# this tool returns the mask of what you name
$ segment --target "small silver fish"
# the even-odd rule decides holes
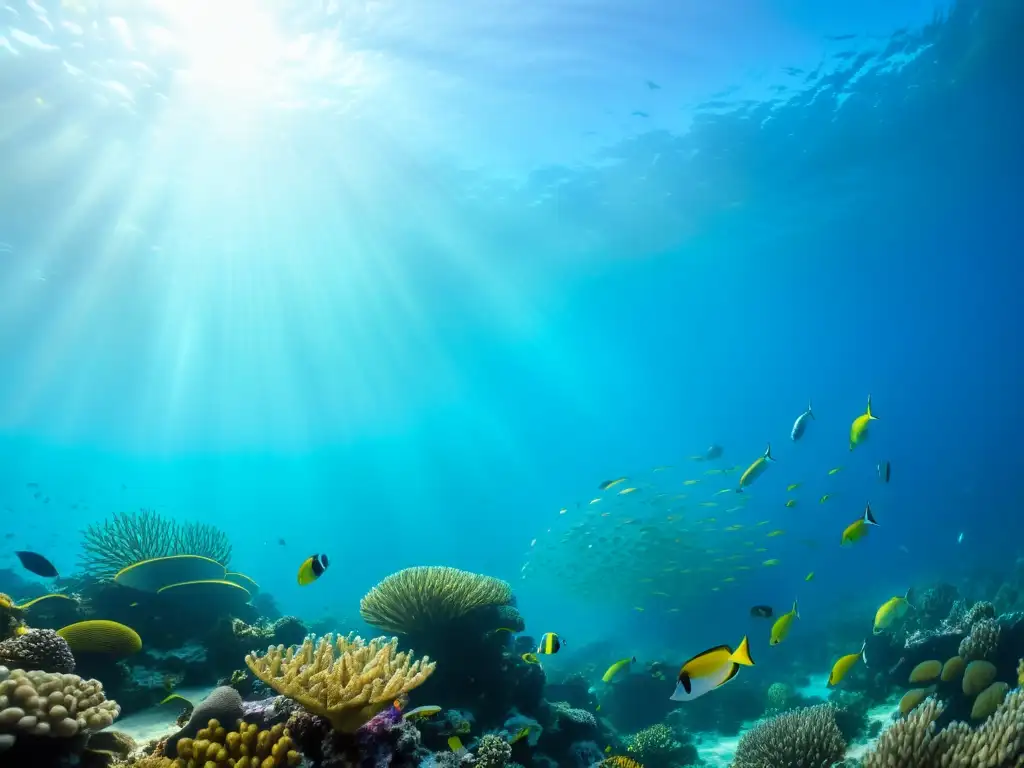
[[[796,442],[802,437],[806,429],[807,424],[810,420],[815,419],[810,401],[809,401],[807,409],[797,418],[793,425],[791,432],[791,439]]]

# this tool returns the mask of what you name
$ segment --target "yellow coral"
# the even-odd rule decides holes
[[[295,700],[308,710],[329,720],[334,728],[341,731],[353,732],[398,697],[421,685],[434,670],[435,666],[426,656],[414,662],[411,653],[399,652],[397,638],[380,637],[367,642],[354,634],[336,639],[328,634],[315,643],[310,636],[298,647],[271,646],[265,655],[248,654],[244,660],[254,675],[276,691]]]
[[[289,731],[280,723],[267,730],[259,730],[257,725],[241,722],[236,730],[229,732],[213,718],[205,728],[199,730],[194,739],[182,738],[176,746],[177,758],[170,764],[174,768],[217,768],[221,766],[232,766],[236,768],[277,768],[281,766],[298,766],[301,761],[301,754],[293,748],[294,744]]]

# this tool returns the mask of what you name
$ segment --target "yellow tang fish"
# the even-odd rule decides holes
[[[828,680],[828,685],[833,686],[837,685],[853,667],[857,661],[863,658],[866,664],[865,650],[866,648],[866,642],[865,640],[859,652],[842,656],[835,663],[831,670]]]
[[[305,586],[311,584],[315,581],[324,573],[328,566],[328,559],[326,555],[320,554],[314,554],[306,559],[300,566],[298,573],[297,579],[299,586]]]
[[[770,445],[769,443],[763,455],[754,461],[743,473],[740,478],[736,491],[743,492],[743,488],[750,485],[759,478],[762,473],[768,468],[769,464],[775,461],[770,452]]]
[[[627,669],[630,665],[636,662],[635,655],[634,657],[622,659],[612,664],[602,676],[602,681],[609,684],[615,676],[620,673],[623,669]]]
[[[741,665],[746,666],[755,666],[749,651],[748,639],[744,637],[735,651],[727,645],[716,646],[695,656],[682,665],[678,678],[677,685],[670,699],[674,701],[686,701],[695,699],[723,685],[735,677]]]
[[[873,515],[869,502],[866,506],[863,516],[852,523],[843,531],[841,539],[841,546],[849,545],[854,543],[865,537],[869,531],[870,527],[878,525]]]
[[[868,436],[869,421],[878,420],[872,413],[872,403],[870,394],[867,401],[866,412],[855,419],[851,425],[849,439],[849,450],[852,451],[854,447],[865,440]]]
[[[790,499],[785,502],[785,507],[790,508],[795,507],[797,503],[797,501],[793,499]]]
[[[911,606],[908,599],[909,598],[910,590],[903,596],[895,596],[890,598],[881,605],[876,612],[873,628],[873,634],[878,635],[888,629],[895,623],[903,618]]]
[[[794,619],[800,618],[798,611],[798,605],[796,599],[790,612],[785,613],[777,619],[771,628],[769,644],[772,646],[778,645],[787,637]]]
[[[787,486],[787,492],[791,492],[795,490],[800,487],[801,483],[794,483]]]

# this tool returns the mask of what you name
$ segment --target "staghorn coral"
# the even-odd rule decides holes
[[[292,748],[293,742],[287,729],[282,724],[274,725],[268,730],[259,730],[255,724],[240,723],[234,731],[228,731],[215,719],[211,719],[205,728],[199,729],[195,739],[183,738],[176,745],[177,758],[170,764],[175,768],[217,768],[221,766],[231,766],[235,768],[277,768],[281,766],[298,766],[301,762],[301,754]]]
[[[510,585],[502,580],[449,567],[427,566],[408,568],[386,577],[363,597],[360,604],[360,613],[364,621],[377,628],[400,635],[429,632],[431,628],[447,624],[480,608],[511,604],[513,599]]]
[[[990,658],[994,656],[998,648],[1001,632],[998,622],[991,618],[984,618],[975,621],[971,626],[970,634],[962,640],[959,647],[959,654],[964,660],[969,661]]]
[[[70,738],[82,733],[98,731],[112,724],[121,711],[116,702],[106,700],[98,680],[84,680],[77,675],[27,671],[0,666],[0,751],[12,747],[20,735],[57,738]]]
[[[75,667],[75,660],[69,645],[58,633],[48,629],[34,629],[0,642],[0,664],[10,667],[18,667],[28,670],[62,673],[72,673]]]
[[[761,721],[741,737],[731,768],[773,768],[784,765],[805,768],[826,768],[843,759],[847,745],[835,722],[832,705],[823,704],[807,708],[798,709]]]
[[[200,555],[217,561],[226,567],[230,562],[231,546],[225,533],[211,525],[199,523],[180,523],[143,508],[137,513],[115,513],[101,525],[90,525],[83,533],[83,552],[79,560],[80,567],[89,575],[98,579],[111,579],[117,572],[130,565],[144,560],[178,554]]]
[[[298,647],[271,646],[265,655],[248,654],[244,660],[254,675],[279,693],[295,700],[308,710],[325,718],[339,731],[353,732],[398,697],[422,684],[433,673],[435,665],[426,657],[414,662],[411,653],[399,652],[397,639],[377,638],[367,642],[353,633],[346,637],[323,636],[315,645],[310,636]]]
[[[480,768],[504,768],[511,757],[511,747],[506,740],[494,734],[486,734],[480,740],[475,752],[476,764]]]

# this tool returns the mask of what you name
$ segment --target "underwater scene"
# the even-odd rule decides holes
[[[541,4],[498,0],[0,0],[0,659],[0,768],[682,768],[1018,768],[1024,764],[1023,308],[1024,4],[1018,0],[553,0]]]

